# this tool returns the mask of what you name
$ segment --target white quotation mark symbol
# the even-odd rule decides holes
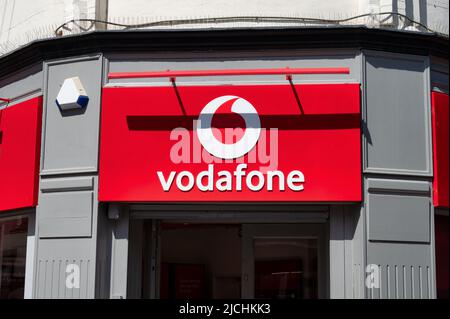
[[[67,273],[66,280],[66,285],[67,289],[80,288],[80,269],[78,265],[76,264],[68,264],[66,267],[66,275]]]
[[[375,264],[368,264],[366,268],[366,273],[368,274],[366,277],[365,284],[368,289],[377,289],[380,287],[380,283],[379,266]]]

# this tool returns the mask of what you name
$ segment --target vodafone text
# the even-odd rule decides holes
[[[171,171],[167,177],[161,170],[157,172],[158,177],[164,191],[169,192],[174,182],[178,189],[184,192],[190,191],[195,187],[199,190],[204,192],[217,190],[222,192],[231,191],[242,191],[244,182],[247,189],[254,191],[259,191],[264,188],[268,191],[274,191],[274,180],[278,179],[278,191],[285,191],[286,186],[293,191],[302,191],[304,188],[305,177],[301,171],[295,170],[289,172],[287,176],[280,170],[268,171],[264,174],[257,170],[246,172],[247,164],[238,164],[234,172],[223,170],[217,172],[217,180],[215,180],[216,175],[214,171],[214,165],[209,163],[208,169],[200,172],[195,176],[191,172],[186,170],[181,172]]]

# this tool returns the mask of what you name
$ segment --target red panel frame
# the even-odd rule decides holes
[[[218,202],[225,201],[248,202],[361,202],[361,166],[360,91],[359,84],[309,84],[305,85],[178,86],[177,90],[171,87],[139,87],[103,88],[102,107],[99,184],[99,201],[149,202]],[[279,154],[278,169],[287,173],[292,170],[301,170],[306,174],[305,190],[301,192],[286,191],[282,192],[253,192],[247,189],[230,192],[202,192],[196,189],[184,193],[173,187],[169,192],[163,192],[156,173],[159,169],[165,172],[188,170],[195,174],[208,168],[206,163],[171,163],[169,154],[174,142],[169,140],[170,130],[179,126],[188,128],[193,139],[192,120],[197,118],[203,107],[211,100],[221,95],[237,95],[251,102],[257,110],[264,128],[279,127]],[[215,165],[215,172],[223,169],[233,171],[237,164],[222,163]],[[260,168],[257,164],[248,164],[248,171]],[[301,104],[296,100],[296,94]]]
[[[257,69],[231,69],[209,70],[191,70],[177,71],[173,70],[157,71],[133,72],[112,72],[107,75],[109,79],[143,78],[148,78],[167,77],[171,78],[182,77],[219,76],[232,76],[255,75],[288,75],[323,74],[349,74],[349,68],[340,67],[332,68],[287,68]]]
[[[449,208],[449,95],[439,92],[431,92],[432,108],[432,119],[433,141],[433,158],[434,166],[433,197],[434,207],[444,207]]]
[[[1,111],[0,124],[1,139],[0,144],[0,211],[32,207],[37,205],[38,195],[38,185],[41,135],[42,109],[42,96],[41,96],[17,104],[6,108]]]

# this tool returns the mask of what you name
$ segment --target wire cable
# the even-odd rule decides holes
[[[237,16],[223,17],[207,18],[161,20],[152,22],[137,24],[126,24],[94,19],[73,19],[64,23],[56,28],[54,32],[56,36],[60,36],[60,29],[71,30],[68,26],[71,23],[86,22],[90,22],[90,27],[84,28],[78,25],[83,31],[88,31],[92,28],[94,24],[101,24],[121,27],[125,30],[162,26],[169,26],[193,24],[211,24],[235,22],[261,22],[284,23],[310,23],[339,25],[343,23],[362,18],[387,15],[394,16],[401,18],[408,22],[409,24],[418,26],[431,33],[439,34],[447,37],[449,36],[431,29],[427,26],[419,22],[412,19],[406,15],[395,12],[382,12],[378,13],[367,13],[343,19],[333,19],[311,18],[294,17],[272,16]]]

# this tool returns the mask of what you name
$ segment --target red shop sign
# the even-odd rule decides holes
[[[37,97],[0,110],[0,211],[31,207],[37,206],[39,166],[42,110],[42,97]]]
[[[224,201],[323,202],[361,201],[360,102],[360,84],[320,84],[288,85],[248,85],[153,87],[111,87],[103,89],[102,102],[99,197],[101,201],[150,202],[218,202]]]
[[[432,108],[432,118],[433,140],[434,175],[433,184],[433,196],[434,206],[439,207],[449,207],[449,98],[448,94],[437,92],[431,92]]]

